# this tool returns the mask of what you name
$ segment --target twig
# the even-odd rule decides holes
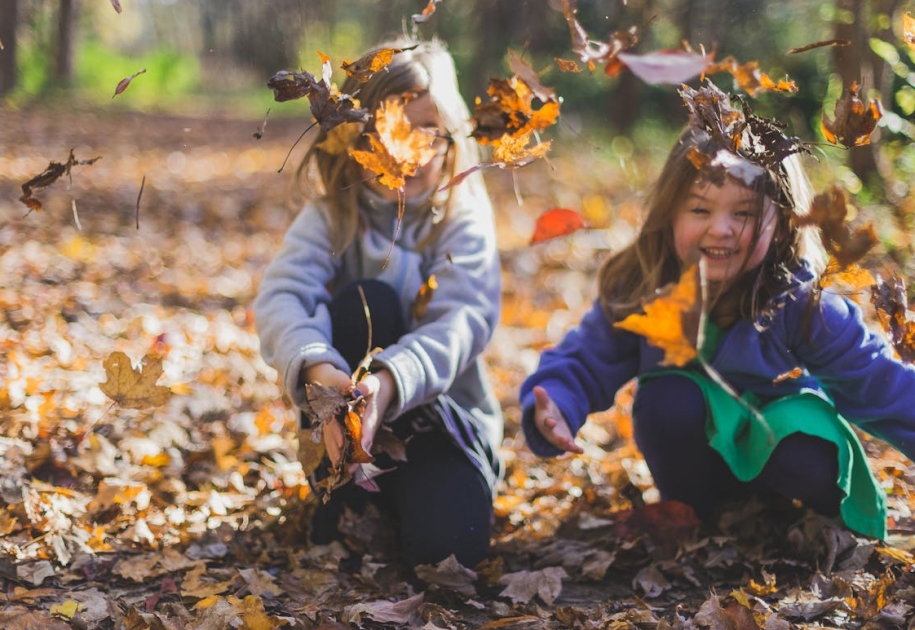
[[[280,173],[284,170],[286,164],[292,152],[297,145],[308,131],[316,125],[318,121],[316,120],[304,130],[297,140],[293,144],[290,148],[281,166],[277,172]]]
[[[138,195],[136,203],[136,229],[139,230],[139,214],[140,202],[143,192],[145,185],[145,180],[146,178],[144,174],[141,182],[141,186]]]

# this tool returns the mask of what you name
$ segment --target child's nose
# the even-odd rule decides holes
[[[729,216],[723,215],[713,215],[711,223],[709,227],[709,231],[712,235],[719,236],[731,236],[734,232],[734,226]]]

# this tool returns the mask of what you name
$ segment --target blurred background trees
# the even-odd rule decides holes
[[[337,68],[343,59],[354,59],[373,44],[416,28],[421,37],[442,37],[454,53],[467,103],[484,94],[490,77],[508,77],[507,50],[520,51],[564,99],[562,129],[593,130],[638,141],[640,129],[677,129],[686,119],[676,88],[648,86],[627,72],[611,79],[599,69],[573,74],[558,71],[554,58],[572,59],[569,30],[560,10],[560,0],[441,0],[431,21],[414,27],[409,17],[425,8],[426,0],[123,0],[0,0],[0,97],[16,107],[38,102],[175,111],[197,115],[260,118],[269,107],[273,116],[301,115],[301,104],[277,106],[264,83],[279,69],[319,71],[318,50],[332,57]],[[787,122],[791,133],[808,140],[822,139],[819,122],[824,111],[830,116],[844,86],[858,80],[863,96],[880,98],[886,112],[873,144],[841,152],[844,170],[837,175],[852,193],[898,206],[909,195],[908,183],[915,168],[911,116],[915,108],[915,63],[899,27],[906,7],[898,0],[578,0],[578,19],[594,39],[606,39],[608,33],[638,27],[641,41],[633,51],[643,53],[684,45],[716,51],[718,60],[730,55],[742,62],[757,61],[761,70],[776,79],[786,76],[798,83],[799,92],[790,96],[765,94],[751,101],[755,112]],[[829,38],[847,40],[849,46],[820,48],[792,56],[787,50]],[[117,82],[143,68],[148,71],[129,87],[129,98],[110,99]],[[714,80],[726,90],[734,88],[729,77],[718,75]],[[898,211],[899,229],[909,230],[905,211]]]

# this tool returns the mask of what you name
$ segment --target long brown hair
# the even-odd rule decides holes
[[[396,41],[378,46],[374,51],[387,48],[406,49],[395,54],[389,66],[371,76],[367,82],[361,83],[351,76],[346,79],[340,89],[343,94],[355,95],[361,106],[373,114],[387,97],[407,94],[428,93],[437,112],[441,124],[453,140],[443,170],[443,182],[479,163],[479,149],[470,136],[470,113],[458,89],[456,72],[452,58],[442,42],[434,40],[429,42]],[[338,257],[347,249],[361,229],[358,210],[358,201],[365,182],[357,163],[346,152],[331,154],[317,147],[328,135],[321,130],[297,169],[296,176],[299,191],[307,198],[323,198],[322,206],[328,214],[333,251]],[[438,230],[447,218],[456,196],[472,195],[478,199],[486,199],[485,188],[480,173],[473,173],[457,186],[442,192],[434,192],[424,203],[428,206],[430,221],[437,223],[421,246],[437,237]]]
[[[675,250],[673,230],[674,219],[690,189],[703,176],[689,157],[696,148],[705,155],[714,155],[717,148],[707,132],[688,126],[679,136],[647,200],[647,215],[639,234],[631,244],[605,261],[599,273],[599,294],[602,305],[610,320],[618,321],[642,309],[644,303],[652,299],[662,287],[679,279],[683,267]],[[711,304],[706,305],[715,324],[726,326],[740,318],[755,317],[768,301],[784,284],[786,275],[806,262],[817,274],[823,270],[826,255],[815,227],[797,227],[791,217],[808,214],[812,198],[812,190],[797,154],[786,157],[780,164],[778,176],[768,175],[757,179],[747,191],[761,210],[767,197],[777,204],[775,236],[763,261],[756,269],[745,269],[747,261],[733,279],[711,288]],[[755,247],[764,213],[758,211],[750,252]]]

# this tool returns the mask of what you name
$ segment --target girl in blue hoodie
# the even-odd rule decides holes
[[[632,378],[639,378],[632,410],[634,438],[647,463],[663,500],[678,500],[691,506],[702,520],[711,520],[723,503],[756,493],[781,495],[829,516],[840,516],[851,530],[882,539],[886,534],[885,495],[871,473],[852,424],[894,446],[909,458],[915,458],[915,368],[900,362],[884,338],[869,331],[855,302],[818,285],[826,257],[818,229],[796,219],[808,213],[812,195],[795,149],[788,151],[772,135],[760,142],[744,133],[741,143],[722,132],[733,115],[720,125],[694,118],[671,151],[649,202],[646,221],[634,242],[605,261],[599,276],[599,297],[577,327],[567,333],[561,343],[543,353],[537,370],[522,384],[523,428],[529,448],[541,457],[583,452],[574,438],[589,414],[610,408],[619,389]],[[706,342],[701,350],[709,366],[740,396],[740,401],[714,381],[697,360],[673,370],[663,364],[664,354],[641,336],[614,326],[652,299],[663,286],[678,281],[684,268],[701,261],[708,289]]]
[[[498,321],[500,305],[500,271],[491,204],[479,173],[473,173],[456,186],[439,191],[455,175],[479,164],[479,152],[470,134],[470,113],[458,90],[453,59],[440,42],[401,42],[390,64],[363,83],[351,76],[340,86],[343,93],[357,95],[361,107],[371,113],[400,106],[413,131],[426,138],[424,158],[398,191],[387,186],[321,130],[298,172],[311,198],[289,228],[281,250],[265,271],[253,307],[264,359],[277,370],[292,401],[306,410],[306,387],[317,384],[363,395],[366,403],[361,419],[361,446],[368,454],[382,430],[391,429],[405,444],[405,457],[379,455],[375,463],[352,466],[353,481],[323,496],[312,522],[311,541],[325,544],[340,537],[338,521],[348,507],[357,513],[369,502],[376,503],[395,525],[403,559],[411,565],[439,562],[453,553],[464,566],[474,566],[489,553],[493,488],[502,468],[497,453],[503,430],[501,410],[486,377],[481,355]],[[325,423],[324,440],[331,464],[341,462],[342,433]],[[371,117],[352,149],[368,151],[382,123]],[[375,346],[382,349],[369,357],[369,373],[358,376],[357,367]],[[433,285],[437,285],[426,304],[418,296]],[[315,475],[326,475],[327,465],[321,465]],[[303,430],[310,424],[303,414]],[[309,439],[305,429],[299,439]]]

